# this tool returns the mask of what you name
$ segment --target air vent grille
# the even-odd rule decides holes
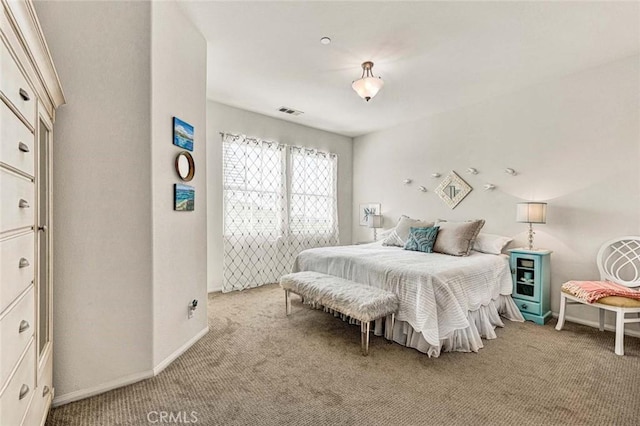
[[[282,106],[284,107],[279,107],[279,111],[286,114],[296,116],[303,114],[303,112],[301,111],[295,110],[291,108]]]

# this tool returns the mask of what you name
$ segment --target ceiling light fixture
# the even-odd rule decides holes
[[[331,39],[330,38],[325,36],[320,39],[320,43],[324,45],[327,45],[331,43]]]
[[[353,81],[352,87],[362,99],[368,102],[371,98],[375,97],[384,84],[384,81],[379,77],[375,77],[372,72],[372,70],[374,63],[370,61],[362,63],[362,67],[363,71],[360,79]]]

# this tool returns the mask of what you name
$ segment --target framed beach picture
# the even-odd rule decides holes
[[[174,210],[179,211],[194,211],[195,188],[191,186],[180,184],[174,184]]]
[[[360,226],[368,226],[369,216],[372,215],[377,215],[381,214],[381,203],[368,203],[366,204],[360,204],[359,213],[359,222]]]
[[[178,146],[189,151],[193,151],[194,135],[194,127],[176,117],[173,117],[173,144]]]

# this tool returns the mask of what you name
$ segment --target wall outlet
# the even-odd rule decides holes
[[[189,303],[188,308],[188,319],[191,319],[193,316],[198,304],[198,300],[196,299],[193,300],[193,301]]]

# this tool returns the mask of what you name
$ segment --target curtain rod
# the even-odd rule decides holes
[[[285,147],[289,147],[295,149],[309,151],[314,152],[318,154],[332,156],[337,156],[337,154],[331,152],[320,150],[316,148],[311,148],[303,146],[295,145],[290,145],[274,141],[265,140],[258,138],[247,137],[246,135],[242,135],[225,132],[220,131],[219,133],[223,138],[227,136],[238,139],[243,138],[247,140],[266,143],[272,145],[270,144],[275,144],[279,146]]]

